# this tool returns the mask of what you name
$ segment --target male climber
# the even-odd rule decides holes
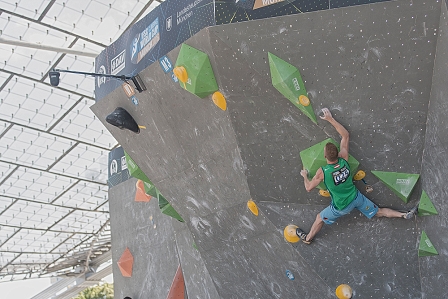
[[[374,216],[381,217],[410,219],[417,213],[417,206],[407,212],[401,212],[388,208],[380,208],[361,193],[358,190],[353,183],[351,170],[348,163],[349,151],[349,132],[338,122],[333,118],[331,113],[328,108],[322,108],[323,116],[319,117],[329,122],[337,131],[341,135],[340,152],[333,143],[326,143],[324,150],[324,155],[328,164],[317,170],[316,174],[310,181],[308,177],[308,171],[304,169],[300,173],[304,180],[305,187],[308,192],[315,188],[319,183],[323,181],[329,192],[331,197],[331,204],[323,210],[317,215],[309,233],[306,233],[297,227],[296,233],[301,240],[306,244],[310,244],[315,236],[320,230],[324,224],[333,224],[337,218],[350,213],[353,209],[357,209],[370,219]]]

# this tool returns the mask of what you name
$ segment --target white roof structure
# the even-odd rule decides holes
[[[95,272],[95,267],[110,259],[110,235],[108,205],[107,165],[109,151],[117,146],[117,142],[89,109],[94,103],[94,78],[82,75],[62,73],[59,86],[55,88],[49,84],[48,73],[54,68],[94,73],[94,56],[118,38],[124,31],[163,1],[145,0],[0,0],[0,238],[0,282],[50,276],[77,277],[82,273]]]

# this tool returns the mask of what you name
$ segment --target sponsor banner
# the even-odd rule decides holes
[[[285,1],[283,0],[255,0],[255,2],[253,8],[254,9],[256,9],[264,7],[281,2]]]
[[[122,147],[118,147],[109,152],[108,159],[108,183],[109,187],[115,186],[127,180],[131,177],[129,171],[127,167],[124,151]]]
[[[153,10],[120,36],[117,40],[100,53],[95,62],[97,73],[132,76],[137,74],[153,63],[157,61],[166,54],[202,29],[215,24],[214,11],[214,0],[184,0],[180,1],[168,0],[159,5]],[[121,85],[123,81],[113,78],[98,78],[95,85],[95,97],[97,102]],[[167,73],[172,72],[169,69]]]

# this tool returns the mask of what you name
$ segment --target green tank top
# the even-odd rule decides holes
[[[352,180],[353,175],[350,170],[350,167],[348,163],[345,159],[339,157],[337,163],[333,164],[328,164],[322,167],[324,175],[324,183],[331,196],[334,206],[339,210],[341,210],[348,206],[355,198],[357,194],[357,190]]]

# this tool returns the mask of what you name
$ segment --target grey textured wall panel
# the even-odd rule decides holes
[[[190,230],[197,240],[196,243],[199,248],[206,251],[211,250],[219,250],[219,248],[227,244],[231,244],[255,237],[266,232],[266,230],[273,229],[263,216],[256,217],[246,208],[245,203],[225,210],[221,210],[215,213],[202,217],[195,217],[191,219],[191,228]]]
[[[329,107],[340,122],[351,131],[351,154],[361,162],[364,171],[377,170],[416,173],[420,173],[427,109],[435,51],[440,3],[435,1],[421,1],[410,3],[406,1],[380,3],[235,24],[210,28],[212,43],[221,80],[229,83],[222,86],[228,98],[229,110],[245,165],[252,197],[260,200],[264,197],[284,202],[308,201],[300,195],[305,193],[299,173],[301,162],[298,152],[328,137],[338,138],[336,133],[326,122],[319,120],[316,126],[276,90],[271,86],[267,53],[271,52],[300,69],[316,115],[322,107]],[[380,205],[400,204],[400,199],[386,191],[374,195]],[[222,58],[228,51],[232,52],[233,64]],[[236,74],[247,79],[243,89]],[[314,192],[311,199],[318,202],[323,200]],[[379,181],[370,175],[369,184],[375,184]],[[410,201],[414,203],[417,197],[413,195]],[[277,146],[277,154],[271,154]],[[239,87],[243,95],[237,93]]]
[[[428,119],[422,168],[422,187],[426,192],[439,213],[438,215],[421,217],[419,222],[421,223],[420,231],[425,231],[439,254],[438,256],[423,257],[419,259],[422,278],[423,298],[439,298],[446,297],[446,285],[441,281],[448,276],[448,237],[445,232],[448,225],[448,207],[446,203],[448,192],[444,186],[447,175],[448,163],[446,159],[448,147],[448,123],[447,119],[448,111],[448,87],[446,83],[448,75],[448,15],[446,3],[442,2],[442,11],[438,33],[437,49],[434,64],[434,73],[429,104]]]
[[[200,253],[194,246],[195,242],[186,224],[173,219],[172,222],[175,232],[176,241],[179,258],[184,276],[186,291],[187,289],[188,298],[203,299],[214,299],[220,297],[217,292],[213,282],[206,268]]]
[[[175,175],[169,179],[158,182],[156,186],[161,186],[164,195],[181,214],[186,220],[190,220],[194,217],[202,216],[210,214],[246,201],[250,199],[250,195],[244,173],[244,166],[239,153],[237,149],[226,146],[222,152],[212,160],[207,161]]]
[[[287,245],[279,232],[274,232],[269,232],[264,235],[249,239],[242,242],[242,247],[245,258],[253,266],[253,270],[260,274],[260,278],[268,291],[262,298],[332,298],[333,289],[327,285],[327,281],[321,277],[315,275],[316,269],[311,266],[305,258],[298,258],[296,253],[291,246]],[[294,280],[290,280],[286,278],[286,270],[289,270],[294,276]]]
[[[147,202],[134,202],[136,179],[133,178],[109,189],[110,214],[112,245],[112,255],[115,298],[123,298],[127,296],[134,298],[166,298],[168,293],[179,263],[174,236],[172,232],[171,218],[161,213],[156,200]],[[118,267],[117,263],[127,246],[134,257],[132,277],[123,277]],[[150,220],[151,215],[156,228]]]
[[[338,222],[330,226],[324,226],[312,246],[308,246],[300,242],[293,245],[302,257],[333,290],[340,284],[347,283],[353,287],[356,293],[356,298],[419,298],[421,293],[420,277],[416,247],[417,232],[414,221],[399,219],[368,219],[356,211],[349,215],[338,219]],[[275,223],[279,230],[291,223],[295,223],[306,231],[308,231],[317,213],[321,211],[324,206],[291,204],[286,205],[281,203],[263,202],[260,207],[270,220]]]
[[[257,218],[248,212],[244,205],[234,207],[233,211],[227,211],[206,220],[209,226],[201,229],[206,236],[201,236],[197,238],[203,240],[208,237],[210,242],[215,240],[216,246],[209,245],[205,249],[203,243],[201,253],[208,270],[216,285],[217,290],[222,298],[292,298],[296,296],[302,298],[325,298],[331,291],[324,281],[316,273],[301,256],[295,254],[290,245],[284,241],[279,231],[261,213]],[[290,281],[286,276],[286,270],[293,271],[297,277],[297,281]],[[306,281],[306,289],[300,284]]]

